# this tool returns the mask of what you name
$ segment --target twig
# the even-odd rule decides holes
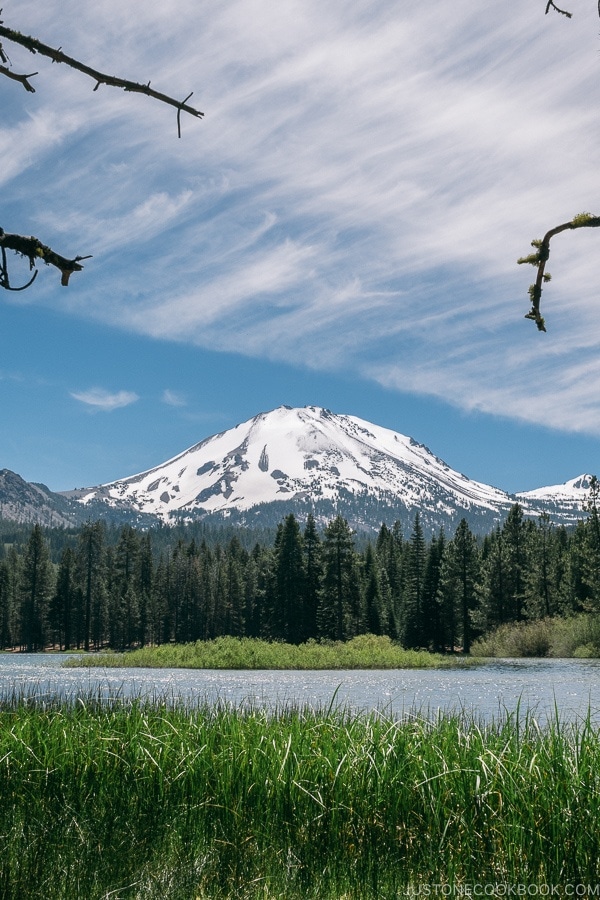
[[[10,284],[10,280],[8,270],[7,260],[5,247],[0,244],[1,265],[0,266],[0,287],[6,290],[19,292],[26,289],[32,285],[38,275],[38,271],[36,268],[33,275],[28,282],[18,288]]]
[[[0,73],[11,79],[16,81],[22,84],[28,92],[34,93],[35,89],[29,82],[30,78],[38,74],[37,72],[26,75],[14,73],[4,65],[0,65]]]
[[[540,312],[540,304],[543,284],[551,280],[550,274],[545,272],[545,268],[550,252],[550,240],[557,234],[567,230],[571,230],[583,227],[600,227],[600,217],[594,216],[588,213],[581,213],[568,222],[562,224],[548,231],[542,240],[533,240],[531,245],[536,248],[536,252],[518,260],[518,264],[528,263],[537,268],[537,275],[535,283],[529,286],[529,293],[532,303],[531,310],[524,317],[536,322],[538,330],[546,332],[545,321]]]
[[[551,8],[557,12],[569,18],[572,18],[572,13],[568,12],[557,7],[553,0],[549,0],[546,7],[545,13],[547,14]],[[599,10],[600,8],[600,0],[599,1]]]
[[[177,113],[177,117],[178,137],[181,138],[181,112],[187,102],[193,94],[191,91],[190,93],[179,107]]]
[[[68,259],[57,253],[33,236],[25,236],[6,233],[0,227],[0,247],[2,251],[3,267],[3,276],[0,282],[0,286],[12,290],[16,290],[10,286],[6,269],[5,249],[12,250],[29,259],[30,269],[34,269],[37,261],[41,260],[47,264],[55,266],[61,273],[61,284],[67,287],[71,273],[83,270],[81,260],[92,258],[88,256],[78,256],[73,259]],[[33,281],[33,277],[28,285],[23,286],[27,287]]]
[[[189,94],[183,102],[150,88],[150,82],[142,84],[102,73],[84,64],[62,52],[61,48],[55,49],[34,38],[8,28],[0,24],[0,37],[21,45],[33,53],[38,53],[49,58],[54,62],[63,63],[93,79],[96,83],[94,91],[101,85],[120,87],[127,92],[141,93],[172,106],[177,109],[178,132],[181,137],[180,120],[180,115],[182,111],[200,119],[205,114],[186,103],[193,94]],[[28,80],[31,76],[12,74],[4,66],[0,66],[0,73],[21,82],[27,91],[36,92]],[[7,62],[3,52],[1,57]]]

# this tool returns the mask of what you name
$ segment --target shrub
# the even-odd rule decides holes
[[[472,656],[481,657],[514,658],[520,657],[591,658],[600,657],[600,616],[595,614],[581,614],[564,618],[548,618],[532,622],[506,623],[484,637],[474,642],[471,652]]]

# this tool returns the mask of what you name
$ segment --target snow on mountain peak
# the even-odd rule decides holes
[[[525,492],[519,492],[517,496],[525,501],[530,501],[565,502],[577,504],[581,504],[586,500],[589,493],[590,485],[592,476],[588,474],[583,474],[560,485],[549,486]]]
[[[281,406],[206,439],[151,470],[82,492],[77,499],[83,503],[101,500],[104,504],[155,516],[165,521],[197,517],[212,513],[241,514],[265,504],[301,505],[306,513],[320,504],[333,511],[352,503],[357,511],[370,505],[372,524],[386,509],[404,517],[418,511],[427,517],[430,525],[457,520],[463,513],[483,520],[500,519],[515,501],[501,490],[471,480],[453,469],[412,438],[351,415],[341,415],[313,405],[300,408]],[[519,495],[519,500],[530,514],[554,497],[541,491]],[[569,483],[569,509],[575,501],[572,492],[584,492],[589,483],[588,475]]]
[[[128,503],[143,513],[152,513],[162,518],[202,511],[247,510],[258,504],[287,500],[325,499],[334,501],[343,495],[401,498],[403,505],[412,506],[429,500],[441,507],[483,505],[491,509],[506,502],[506,494],[491,487],[474,482],[455,472],[423,446],[406,436],[349,415],[338,415],[319,407],[294,408],[283,406],[260,414],[234,428],[208,438],[153,469],[88,491],[80,498],[82,503],[101,498],[110,505]]]

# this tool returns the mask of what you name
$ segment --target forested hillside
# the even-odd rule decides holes
[[[222,635],[247,636],[300,644],[310,638],[346,640],[362,633],[386,634],[410,648],[468,652],[473,640],[501,624],[600,609],[600,520],[593,500],[586,519],[573,529],[552,525],[545,515],[536,522],[526,519],[519,504],[513,506],[504,522],[483,538],[476,538],[465,519],[451,536],[441,532],[426,541],[418,513],[409,538],[403,538],[400,527],[382,526],[374,543],[358,543],[346,520],[339,515],[320,532],[311,517],[303,529],[293,515],[286,516],[273,535],[233,529],[219,531],[158,529],[150,532],[110,527],[99,521],[76,530],[0,525],[0,645],[6,649],[125,649],[152,644],[206,640]]]

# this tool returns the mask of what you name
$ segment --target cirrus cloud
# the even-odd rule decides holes
[[[128,406],[139,400],[139,396],[134,392],[123,390],[116,392],[111,392],[102,388],[95,387],[84,391],[73,391],[69,393],[71,397],[93,410],[110,412],[116,409]]]
[[[553,282],[543,297],[550,333],[542,337],[524,320],[530,274],[515,265],[535,237],[586,208],[594,213],[600,98],[594,10],[579,10],[573,20],[544,15],[540,4],[519,4],[503,17],[475,0],[410,4],[373,0],[365,7],[343,0],[283,0],[275,5],[269,0],[172,0],[167,13],[156,5],[140,18],[136,7],[112,0],[83,5],[76,0],[46,0],[42,14],[37,0],[20,0],[12,14],[16,27],[36,30],[74,55],[141,81],[155,72],[166,92],[197,88],[197,105],[207,113],[203,122],[186,121],[181,142],[164,107],[106,88],[93,95],[86,80],[47,64],[37,94],[8,103],[0,140],[12,165],[1,176],[7,213],[24,214],[70,253],[94,254],[81,277],[60,296],[38,280],[36,297],[70,315],[93,319],[124,332],[329,371],[359,374],[387,387],[437,397],[460,408],[600,435],[600,399],[581,370],[582,359],[600,357],[600,306],[597,301],[595,236],[560,237],[552,251]],[[131,394],[94,391],[75,396],[91,408],[109,410],[134,402]]]
[[[182,407],[187,405],[187,402],[185,398],[182,394],[167,388],[162,393],[161,399],[164,404],[174,407]]]

